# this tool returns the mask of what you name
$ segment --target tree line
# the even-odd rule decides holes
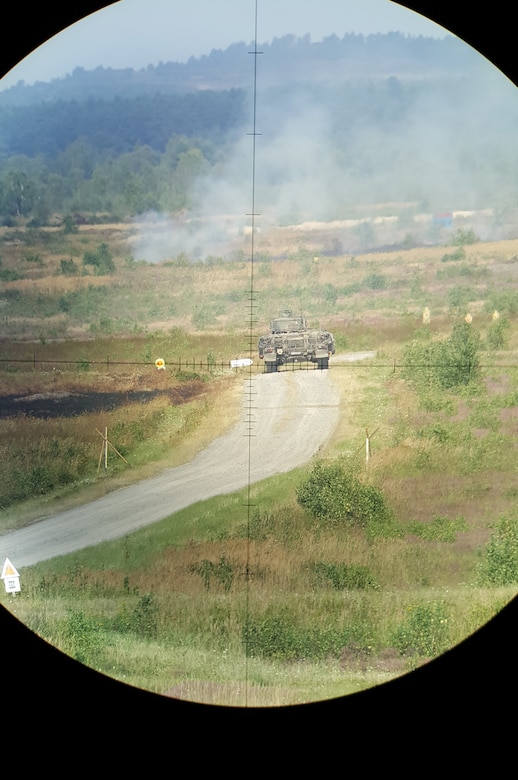
[[[5,107],[0,117],[0,224],[9,225],[22,218],[38,226],[47,224],[52,214],[82,212],[122,219],[150,211],[175,212],[195,206],[197,183],[202,175],[224,180],[226,166],[251,127],[251,94],[244,89],[206,90],[174,95],[155,94],[129,98],[75,100]],[[486,90],[476,78],[405,80],[391,77],[368,82],[282,83],[267,88],[258,95],[264,143],[273,144],[287,122],[292,122],[301,151],[301,169],[308,158],[304,148],[315,116],[326,118],[319,151],[313,142],[312,153],[331,159],[337,198],[370,197],[368,187],[386,200],[416,201],[437,189],[438,208],[451,208],[455,198],[459,208],[485,207],[515,200],[518,188],[513,172],[518,161],[518,144],[514,130],[518,116],[517,100],[505,91]],[[272,186],[281,184],[286,174],[278,166],[269,173]],[[486,110],[489,95],[492,111]]]
[[[87,140],[76,140],[52,160],[22,156],[13,157],[4,163],[0,177],[0,221],[6,226],[18,224],[21,217],[35,227],[47,225],[55,214],[87,213],[91,216],[104,214],[120,220],[152,210],[168,212],[176,212],[192,206],[192,190],[198,177],[215,165],[218,157],[217,149],[210,142],[181,136],[171,136],[162,154],[145,145],[136,146],[134,150],[112,157],[101,157]]]

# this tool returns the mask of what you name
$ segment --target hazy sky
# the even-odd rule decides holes
[[[209,53],[213,49],[223,49],[232,43],[243,41],[247,43],[254,39],[255,0],[120,0],[113,5],[89,16],[51,39],[26,58],[0,81],[0,88],[5,88],[23,80],[28,83],[62,77],[79,65],[89,70],[100,66],[118,68],[131,67],[137,69],[163,61],[185,61],[190,57]],[[388,0],[258,0],[258,42],[263,43],[289,33],[301,36],[309,33],[314,42],[334,33],[341,37],[348,32],[368,34],[378,32],[400,31],[406,34],[440,37],[446,34],[445,30],[421,16]]]

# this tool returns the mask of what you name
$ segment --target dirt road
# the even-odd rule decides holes
[[[119,537],[162,519],[191,504],[221,494],[229,493],[274,474],[288,471],[309,461],[330,436],[338,422],[339,408],[339,393],[332,383],[329,371],[297,370],[273,374],[259,374],[246,379],[243,388],[243,412],[239,423],[226,435],[215,440],[191,462],[165,471],[158,476],[115,491],[89,504],[66,511],[0,537],[0,563],[7,556],[18,569],[107,540]]]

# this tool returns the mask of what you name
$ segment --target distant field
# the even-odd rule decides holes
[[[43,344],[58,339],[78,339],[169,331],[176,328],[196,333],[244,334],[248,332],[247,305],[250,295],[250,238],[246,235],[233,239],[222,254],[208,254],[193,262],[186,256],[163,247],[160,262],[148,263],[137,253],[140,246],[145,257],[145,241],[135,243],[139,225],[83,226],[71,235],[57,229],[24,230],[3,228],[0,238],[0,263],[2,337]],[[469,221],[464,217],[456,234],[435,236],[435,245],[413,246],[426,237],[391,226],[376,235],[376,246],[397,247],[373,252],[358,248],[354,228],[315,228],[309,223],[304,229],[274,228],[257,236],[254,261],[254,327],[259,333],[280,308],[290,307],[312,319],[353,335],[357,324],[364,335],[373,326],[379,340],[381,320],[389,331],[397,327],[417,327],[424,307],[430,308],[435,329],[454,311],[465,310],[477,315],[511,307],[510,297],[517,290],[518,241],[514,239],[449,246],[442,242],[470,235]]]

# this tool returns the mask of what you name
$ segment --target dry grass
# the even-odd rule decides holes
[[[267,537],[244,539],[245,513],[211,503],[196,510],[197,539],[173,535],[155,543],[152,531],[110,547],[120,564],[85,564],[77,575],[67,571],[55,577],[55,594],[15,603],[22,620],[40,621],[55,642],[70,608],[114,618],[126,603],[132,608],[142,594],[154,594],[159,606],[164,643],[111,633],[102,670],[132,684],[190,700],[238,706],[270,706],[349,693],[403,673],[402,661],[390,645],[392,633],[414,603],[445,602],[452,617],[451,642],[458,642],[482,624],[514,593],[472,587],[479,552],[488,538],[495,517],[515,504],[515,407],[499,409],[494,436],[508,430],[505,455],[490,455],[475,470],[463,469],[461,426],[469,427],[477,399],[457,398],[448,413],[424,411],[417,396],[389,366],[420,327],[423,305],[430,305],[432,337],[439,338],[451,330],[451,313],[446,296],[465,280],[437,278],[446,247],[426,247],[413,250],[341,257],[257,263],[255,270],[259,298],[257,330],[263,328],[275,309],[292,304],[288,294],[295,285],[313,315],[344,335],[349,348],[376,348],[377,360],[360,368],[337,368],[328,374],[340,392],[340,421],[325,455],[349,454],[363,460],[366,427],[371,431],[373,452],[366,478],[380,486],[403,527],[414,521],[430,523],[436,515],[465,517],[467,529],[457,534],[455,542],[425,541],[415,536],[369,539],[361,531],[342,533],[313,528],[290,498],[273,504],[258,486],[252,495],[259,508],[282,517]],[[223,312],[186,342],[186,349],[197,358],[241,356],[246,349],[246,291],[250,276],[248,264],[181,267],[162,265],[135,268],[127,277],[124,264],[126,229],[84,227],[72,240],[75,257],[101,240],[116,240],[118,273],[110,277],[66,277],[56,274],[61,258],[71,256],[66,250],[43,253],[43,267],[28,267],[23,246],[5,247],[4,268],[27,267],[27,279],[6,283],[5,289],[53,297],[93,286],[131,287],[151,301],[142,323],[150,331],[140,338],[94,340],[2,345],[9,358],[22,348],[45,359],[45,369],[0,373],[0,392],[67,392],[164,388],[182,385],[151,366],[96,368],[84,373],[52,366],[59,356],[92,361],[97,358],[154,355],[167,344],[159,332],[182,324],[189,332],[193,307],[215,300],[224,301]],[[241,633],[245,601],[256,616],[287,609],[305,626],[373,626],[386,655],[364,659],[355,647],[343,648],[342,655],[319,664],[283,664],[244,658]],[[240,381],[230,375],[207,383],[191,410],[205,425],[190,426],[171,448],[165,438],[135,470],[117,473],[110,487],[184,461],[231,425],[239,411]],[[142,407],[130,406],[115,412],[53,422],[24,419],[0,421],[3,440],[31,443],[51,437],[79,437],[88,442],[96,465],[100,440],[94,430],[142,419]],[[468,278],[478,297],[470,304],[485,329],[484,285],[503,283],[515,291],[518,241],[464,247],[470,269],[489,269],[493,276],[478,287]],[[317,562],[365,566],[381,587],[372,591],[339,591],[316,584],[312,567]],[[513,317],[509,351],[490,355],[494,364],[485,386],[490,400],[510,394],[515,382],[505,364],[513,359],[518,334]],[[281,231],[268,238],[270,254],[321,247],[330,234]],[[338,288],[358,284],[375,272],[387,280],[386,290],[359,289],[323,309],[325,284]],[[223,559],[231,564],[233,577],[229,587],[213,576],[207,584],[199,568],[206,560],[216,565]],[[471,449],[484,445],[490,430],[483,414],[473,422]],[[438,422],[459,437],[446,444],[421,433]],[[28,315],[12,322],[14,337],[21,329],[45,326]],[[219,526],[203,538],[204,516],[217,512]],[[167,317],[157,305],[164,296],[178,307]],[[145,408],[150,417],[166,407],[159,398]],[[87,497],[108,489],[107,481],[99,480]],[[71,325],[61,314],[58,324],[69,336]],[[172,337],[168,349],[177,357],[182,350]],[[184,521],[179,514],[169,526],[176,532]],[[142,547],[146,552],[145,566],[139,557]],[[68,495],[62,503],[78,500]]]

